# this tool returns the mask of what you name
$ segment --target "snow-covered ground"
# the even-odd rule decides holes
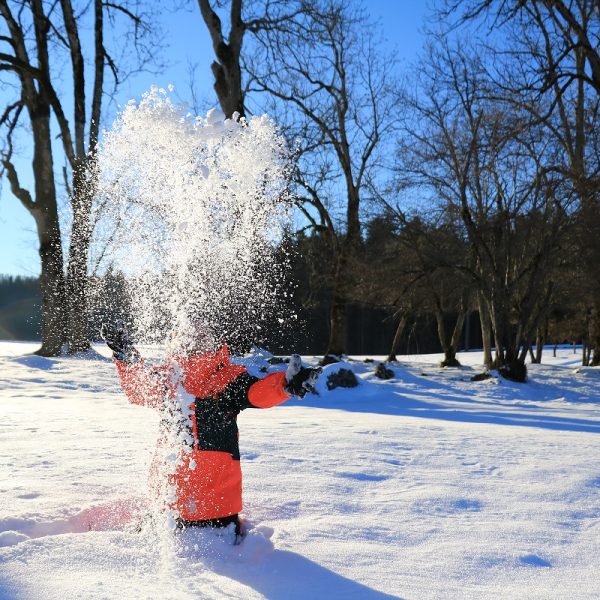
[[[491,381],[470,382],[482,358],[479,353],[460,354],[463,370],[437,369],[437,356],[407,357],[394,367],[395,379],[383,382],[372,378],[373,363],[350,362],[362,382],[356,389],[330,391],[266,411],[245,411],[239,418],[245,487],[244,515],[252,527],[241,546],[232,546],[211,532],[189,530],[178,537],[158,538],[135,533],[135,525],[144,510],[146,472],[155,440],[157,419],[152,410],[128,405],[119,388],[112,361],[25,356],[35,345],[0,342],[0,599],[116,599],[267,598],[271,599],[496,598],[599,598],[600,586],[600,372],[591,368],[575,374],[581,356],[562,348],[555,360],[546,352],[546,364],[530,366],[530,384]]]

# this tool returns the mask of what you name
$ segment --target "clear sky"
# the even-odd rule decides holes
[[[122,105],[132,98],[138,98],[154,83],[165,88],[169,83],[173,84],[179,99],[190,101],[190,64],[197,64],[194,88],[201,97],[212,102],[214,98],[210,65],[213,56],[209,37],[195,2],[190,2],[190,9],[163,14],[161,24],[164,29],[164,46],[161,50],[162,62],[166,65],[164,72],[157,74],[141,74],[130,80],[120,90],[117,102]],[[23,275],[39,275],[40,266],[37,251],[38,244],[32,217],[10,192],[7,182],[3,179],[0,198],[0,274]],[[429,4],[428,0],[364,0],[365,7],[375,19],[380,19],[384,35],[390,46],[395,49],[401,62],[406,66],[415,61],[423,43],[422,31]],[[7,100],[0,90],[1,111]],[[111,123],[103,123],[106,128]]]

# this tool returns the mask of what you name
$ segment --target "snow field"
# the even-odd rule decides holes
[[[152,410],[128,405],[119,387],[113,364],[107,359],[48,359],[22,355],[35,349],[35,345],[1,342],[0,351],[0,599],[88,599],[292,598],[600,598],[597,569],[600,559],[600,382],[597,369],[573,372],[581,357],[564,348],[547,364],[530,366],[530,384],[468,381],[481,359],[479,352],[460,355],[464,369],[437,369],[437,356],[407,357],[393,368],[396,378],[382,382],[370,375],[375,365],[356,360],[348,363],[362,381],[358,388],[327,392],[265,411],[247,410],[239,416],[245,508],[249,531],[241,546],[228,545],[225,534],[189,530],[179,537],[134,532],[145,508],[145,480],[156,436],[157,416]]]

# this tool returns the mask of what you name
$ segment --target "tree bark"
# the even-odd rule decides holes
[[[397,360],[397,354],[399,350],[401,340],[408,318],[408,313],[403,312],[398,323],[392,343],[389,354],[385,362],[391,362]]]
[[[590,366],[595,367],[600,366],[600,308],[597,302],[592,310],[592,314],[590,330],[592,337],[591,341],[593,348],[593,353],[590,361],[589,362]]]
[[[222,110],[227,118],[231,118],[235,111],[241,116],[245,115],[240,62],[240,56],[245,28],[241,15],[242,0],[231,0],[230,22],[230,32],[227,42],[224,38],[221,21],[210,5],[209,0],[198,0],[199,7],[204,21],[209,31],[217,60],[212,63],[211,67],[214,78],[214,88]]]
[[[484,364],[486,368],[491,369],[493,365],[491,338],[491,328],[489,314],[485,301],[481,293],[478,296],[478,304],[481,329],[484,354]]]
[[[90,219],[93,195],[84,172],[85,164],[79,167],[74,175],[74,180],[71,198],[73,217],[66,278],[67,296],[67,340],[71,354],[89,350],[90,346],[87,328],[87,316],[88,260],[92,229]]]
[[[38,229],[38,235],[40,239],[39,253],[41,261],[40,290],[42,301],[42,346],[35,353],[42,356],[55,356],[60,355],[64,339],[64,289],[63,260],[59,228],[49,224],[45,218],[46,223],[41,226],[42,230]]]
[[[535,358],[534,362],[537,364],[541,364],[542,360],[544,346],[546,337],[545,333],[539,330],[536,338],[536,349]]]
[[[46,356],[60,355],[64,339],[64,282],[62,245],[54,179],[51,128],[50,122],[52,97],[47,83],[49,78],[48,37],[49,23],[44,14],[41,0],[33,0],[30,5],[36,54],[36,67],[31,64],[25,39],[25,34],[20,23],[14,16],[6,0],[0,0],[0,12],[10,38],[5,38],[14,50],[14,56],[6,55],[2,60],[2,69],[14,72],[20,83],[20,104],[26,109],[29,116],[33,145],[33,156],[32,165],[34,184],[34,199],[29,191],[21,187],[16,169],[11,161],[12,145],[11,135],[17,123],[14,122],[8,133],[8,151],[3,153],[2,161],[13,193],[35,219],[41,263],[40,288],[42,304],[42,347],[35,353]]]
[[[33,168],[35,183],[35,209],[31,212],[35,218],[39,242],[39,252],[41,263],[40,290],[42,301],[42,346],[36,353],[43,356],[56,356],[60,354],[64,340],[64,284],[62,244],[58,214],[54,181],[50,125],[50,111],[48,106],[37,106],[30,114],[34,143]]]
[[[324,358],[324,362],[329,355],[340,356],[346,353],[347,347],[347,318],[348,308],[346,279],[347,275],[347,257],[342,249],[338,257],[333,294],[332,296],[330,312],[330,327],[328,343]]]
[[[445,352],[445,357],[442,366],[448,366],[459,367],[461,364],[456,357],[463,329],[466,316],[466,310],[464,309],[458,313],[454,328],[449,345],[448,352]]]

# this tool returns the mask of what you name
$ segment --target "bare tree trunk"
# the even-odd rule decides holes
[[[460,362],[456,358],[456,356],[466,317],[466,310],[463,309],[458,313],[450,343],[451,355],[446,355],[444,362],[448,366],[461,366]]]
[[[445,330],[444,314],[442,310],[438,308],[435,312],[437,325],[438,336],[442,350],[444,353],[444,359],[439,366],[444,367],[459,367],[460,363],[456,358],[456,354],[462,328],[464,321],[465,313],[461,311],[459,314],[454,328],[452,337],[449,343],[447,337]]]
[[[0,14],[11,38],[7,38],[16,56],[3,55],[0,66],[2,70],[13,71],[18,78],[20,86],[19,108],[13,122],[9,126],[7,137],[7,150],[3,152],[2,163],[13,193],[35,219],[39,243],[39,253],[41,261],[40,289],[42,300],[42,346],[36,353],[46,356],[55,356],[61,352],[64,336],[64,285],[62,248],[54,179],[50,119],[50,99],[46,85],[37,85],[31,73],[43,78],[48,72],[48,24],[43,14],[41,0],[31,2],[31,7],[36,53],[36,69],[31,66],[24,32],[5,0],[0,0]],[[23,107],[28,111],[33,144],[33,158],[34,198],[27,189],[21,187],[17,171],[12,161],[12,135]]]
[[[87,305],[88,259],[91,236],[91,225],[90,220],[92,200],[92,195],[83,173],[79,172],[75,174],[72,195],[73,219],[67,269],[67,317],[68,321],[67,334],[67,339],[70,354],[89,350],[90,346],[87,328]],[[78,171],[82,171],[83,166]]]
[[[531,340],[526,340],[523,344],[519,355],[518,360],[524,363],[526,360],[528,354],[529,354],[532,362],[535,362],[534,359],[532,344]]]
[[[435,309],[435,314],[437,329],[437,333],[441,348],[445,355],[446,356],[449,350],[446,333],[445,330],[444,315],[439,306]],[[444,366],[444,361],[442,361],[442,366]]]
[[[593,354],[589,362],[590,366],[595,367],[600,366],[600,309],[597,302],[596,302],[591,312],[591,322],[589,330],[590,330],[591,344],[593,348]]]
[[[325,359],[329,356],[341,356],[346,352],[347,342],[347,302],[341,297],[334,293],[330,313],[330,333],[327,350],[325,354]]]
[[[533,362],[537,364],[541,364],[542,360],[543,352],[545,341],[545,337],[544,333],[539,329],[536,339],[536,348],[535,359]]]
[[[327,356],[340,356],[346,353],[347,347],[347,320],[348,304],[346,292],[347,288],[346,281],[346,272],[348,260],[343,250],[338,258],[338,262],[335,277],[334,289],[331,302],[329,339],[323,362],[327,362]]]
[[[496,368],[504,364],[504,342],[502,335],[501,327],[498,322],[498,316],[494,311],[494,307],[492,304],[490,307],[489,321],[491,329],[491,336],[493,336],[495,350],[495,354],[493,362],[493,366]]]
[[[41,237],[39,252],[41,263],[40,290],[42,301],[42,346],[35,353],[42,356],[56,356],[60,354],[64,340],[64,288],[63,261],[60,234],[56,226],[50,226],[46,223],[42,225],[43,231],[38,228],[38,237]]]
[[[231,118],[234,112],[238,112],[240,116],[244,116],[244,96],[242,88],[242,83],[240,63],[240,56],[244,34],[246,27],[242,20],[242,0],[231,0],[230,19],[230,33],[226,41],[222,31],[221,20],[211,6],[209,0],[198,0],[199,7],[204,21],[211,36],[213,47],[217,60],[212,63],[211,67],[214,78],[214,88],[222,110],[227,118]]]
[[[42,346],[36,353],[43,356],[55,356],[60,354],[64,341],[64,282],[62,245],[56,199],[53,171],[53,162],[50,131],[50,109],[43,110],[40,108],[38,113],[33,112],[31,118],[34,141],[33,169],[35,180],[36,209],[34,213],[39,241],[39,253],[41,261],[40,289],[42,300]]]
[[[490,369],[493,365],[493,361],[491,347],[491,328],[489,314],[485,301],[481,293],[478,293],[478,305],[481,328],[484,356],[483,361],[486,368]]]
[[[387,362],[396,361],[402,335],[406,326],[408,318],[408,313],[403,312],[398,323],[389,354],[386,360]]]

